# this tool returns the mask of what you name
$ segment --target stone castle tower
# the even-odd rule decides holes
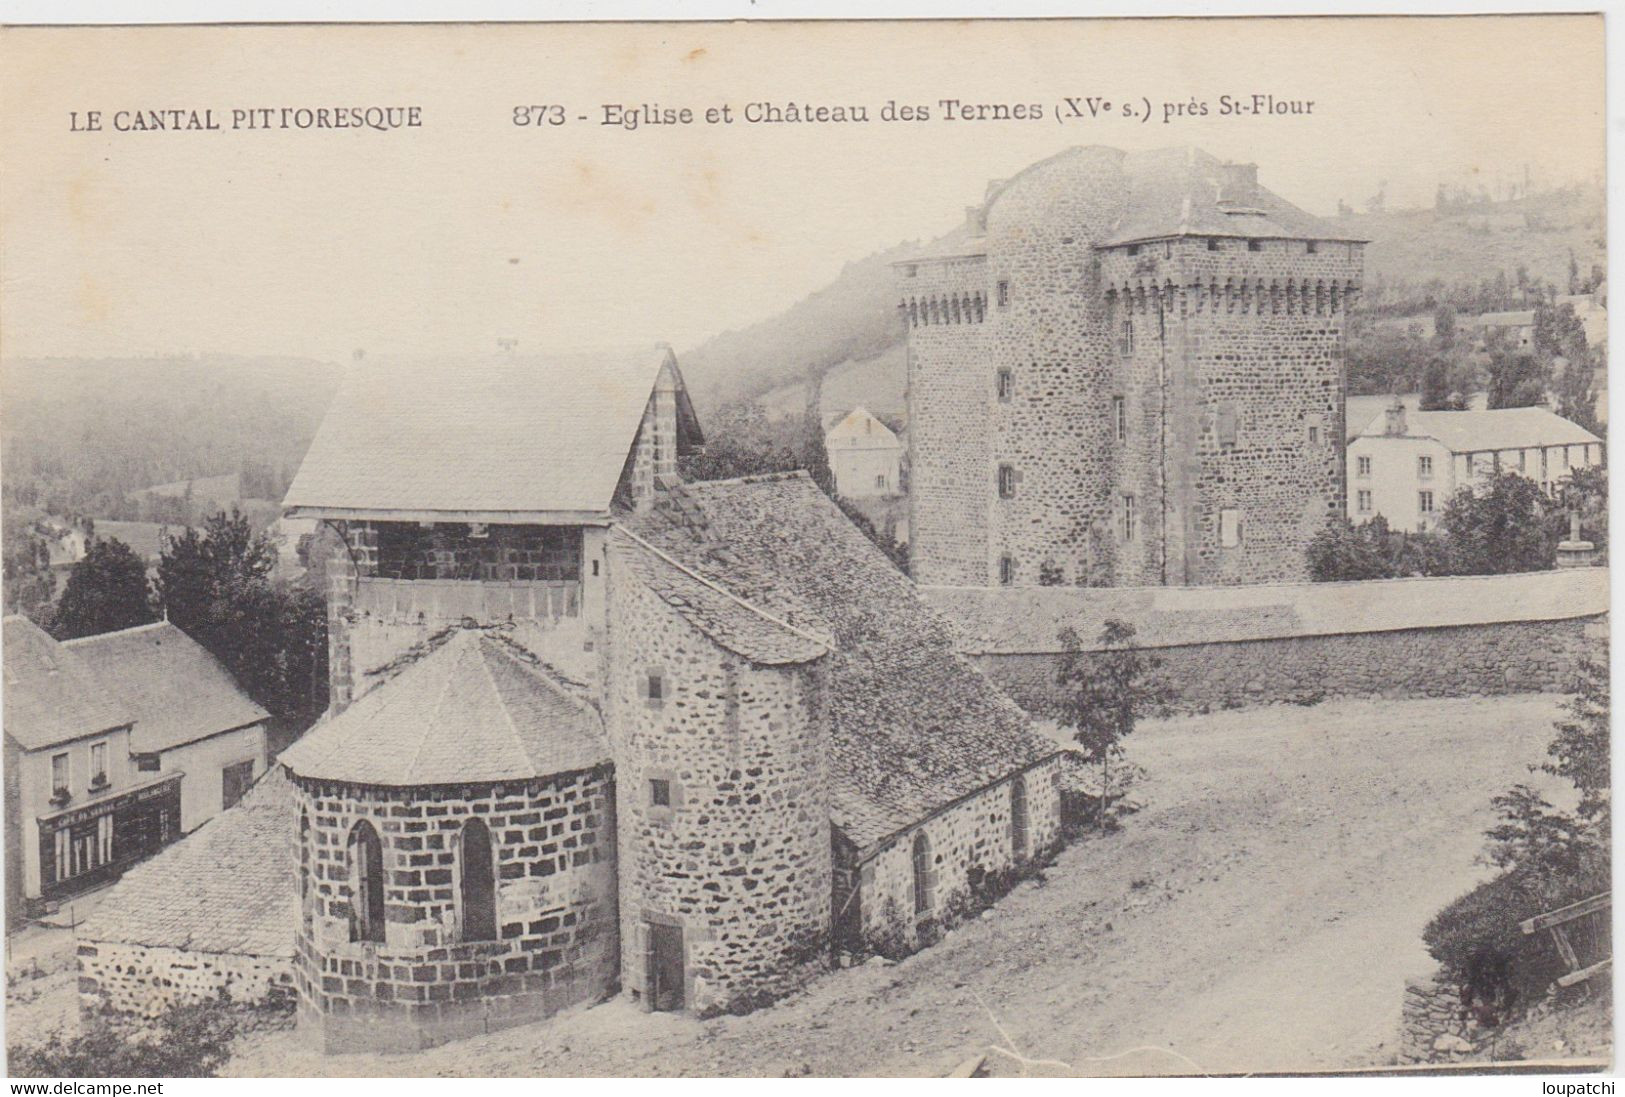
[[[1257,185],[1256,166],[1225,164],[1192,148],[1134,154],[1092,146],[1069,150],[991,186],[983,204],[969,209],[961,243],[899,264],[901,305],[909,330],[909,404],[912,472],[910,521],[915,580],[924,585],[988,586],[1051,583],[1109,586],[1236,584],[1305,579],[1307,543],[1344,505],[1344,316],[1362,282],[1362,241],[1348,239]]]

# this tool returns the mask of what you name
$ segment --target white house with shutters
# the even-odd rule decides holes
[[[1604,444],[1600,437],[1542,407],[1472,411],[1411,411],[1398,402],[1374,420],[1349,443],[1347,465],[1348,515],[1356,524],[1382,515],[1394,530],[1422,531],[1433,527],[1451,496],[1462,487],[1502,472],[1515,472],[1537,482],[1549,495],[1574,470],[1605,464]]]

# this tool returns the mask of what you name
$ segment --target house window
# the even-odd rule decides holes
[[[222,772],[222,809],[229,808],[240,801],[253,782],[254,772],[254,761],[251,759],[223,767]]]
[[[1369,477],[1372,472],[1372,458],[1369,456],[1359,456],[1357,459],[1357,474],[1362,477]]]
[[[52,789],[54,793],[70,791],[70,756],[66,753],[61,753],[53,756],[51,761]]]
[[[1026,785],[1023,777],[1019,775],[1012,780],[1011,789],[1010,821],[1012,849],[1014,858],[1020,860],[1025,858],[1029,851],[1029,816]]]
[[[459,856],[460,876],[459,894],[461,913],[462,939],[467,942],[497,940],[494,861],[490,831],[480,819],[472,818],[465,822],[461,831]]]
[[[1008,401],[1012,398],[1014,389],[1013,372],[1009,369],[999,369],[996,375],[996,390],[998,399],[1002,401]]]
[[[1248,239],[1248,250],[1251,252],[1261,252],[1263,249],[1263,241],[1256,239]]]
[[[997,487],[999,496],[1006,499],[1013,498],[1016,493],[1016,477],[1014,467],[1007,464],[999,465],[997,477]]]
[[[1136,536],[1137,526],[1136,505],[1135,496],[1131,494],[1124,494],[1121,500],[1121,533],[1124,541],[1133,541]]]
[[[382,848],[378,834],[369,822],[362,820],[351,831],[348,843],[351,883],[350,937],[352,941],[384,942],[385,938],[385,904]]]
[[[1127,425],[1126,420],[1126,399],[1122,396],[1113,396],[1113,420],[1116,439],[1120,442],[1126,440]]]
[[[90,745],[90,778],[92,786],[102,786],[108,784],[107,753],[107,743],[103,741]]]
[[[1419,512],[1423,514],[1430,514],[1434,512],[1434,493],[1429,490],[1425,490],[1418,493],[1418,504]]]
[[[1430,478],[1433,474],[1433,460],[1431,456],[1423,455],[1418,457],[1418,477],[1424,479]]]
[[[999,561],[999,581],[1001,585],[1009,586],[1014,584],[1016,566],[1013,557],[1004,554]]]
[[[1132,319],[1123,319],[1120,326],[1120,334],[1119,349],[1122,356],[1131,356],[1134,349],[1134,335]]]
[[[1520,472],[1527,472],[1527,451],[1520,449],[1518,456],[1518,468]]]
[[[1008,306],[1010,301],[1010,284],[1008,280],[1001,280],[997,282],[996,291],[996,297],[997,305],[1002,308]]]
[[[651,806],[668,808],[672,806],[671,784],[669,779],[657,778],[649,780],[650,802]]]
[[[1221,547],[1232,548],[1239,546],[1242,539],[1242,518],[1240,509],[1228,508],[1220,510],[1220,539]]]
[[[1563,449],[1563,466],[1566,469],[1571,467],[1571,447],[1565,446]]]
[[[929,915],[932,909],[932,884],[934,875],[932,871],[930,842],[922,831],[914,836],[912,848],[912,868],[914,899],[914,911],[917,918],[922,918]]]
[[[887,485],[886,475],[880,474],[875,477],[875,487],[878,489],[885,489]]]
[[[1372,510],[1372,492],[1369,490],[1359,490],[1357,493],[1357,512],[1363,514],[1369,514]]]
[[[133,755],[137,771],[142,772],[158,772],[161,768],[161,760],[160,755],[153,753]]]

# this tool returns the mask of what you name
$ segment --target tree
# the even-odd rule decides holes
[[[64,640],[102,633],[149,623],[155,619],[144,562],[126,545],[117,539],[91,539],[85,557],[74,565],[51,626],[52,635]]]
[[[1135,628],[1118,620],[1105,621],[1094,651],[1086,651],[1077,631],[1068,626],[1057,634],[1063,654],[1056,678],[1063,694],[1052,715],[1081,747],[1085,763],[1099,767],[1101,794],[1097,817],[1103,827],[1108,825],[1113,788],[1111,767],[1123,758],[1123,742],[1134,730],[1137,722],[1165,698],[1167,690],[1152,679],[1161,661],[1134,647]]]
[[[763,406],[753,401],[741,401],[723,405],[707,417],[707,443],[703,452],[680,458],[680,469],[686,479],[694,481],[717,480],[789,471],[800,467],[794,448],[802,425],[800,417],[790,415],[770,420]]]
[[[1449,361],[1440,354],[1429,359],[1422,376],[1419,409],[1423,411],[1466,411],[1467,403],[1465,395],[1456,388]]]
[[[234,509],[229,517],[221,512],[209,518],[201,531],[192,527],[171,541],[160,559],[157,591],[170,620],[218,658],[234,674],[246,692],[276,716],[291,723],[309,722],[327,706],[326,608],[319,592],[269,581],[276,553],[268,535],[253,533],[246,517]]]
[[[1488,359],[1488,408],[1495,409],[1537,406],[1544,402],[1551,370],[1534,355],[1507,346],[1503,340],[1491,339],[1491,345],[1486,348]]]
[[[1610,713],[1611,691],[1606,649],[1595,658],[1588,656],[1581,660],[1571,696],[1565,707],[1567,715],[1555,723],[1556,734],[1547,751],[1550,760],[1540,767],[1545,773],[1568,780],[1581,794],[1575,813],[1605,841],[1611,833]]]
[[[1481,485],[1462,487],[1446,504],[1440,524],[1449,546],[1450,568],[1454,574],[1497,574],[1548,569],[1554,565],[1556,544],[1549,521],[1550,501],[1532,480],[1513,472],[1502,472]]]
[[[1579,512],[1581,538],[1592,543],[1602,559],[1606,560],[1608,543],[1608,467],[1599,465],[1574,470],[1556,483],[1556,495],[1561,505],[1549,508],[1549,534],[1556,542],[1568,539],[1570,532],[1569,512]]]
[[[824,434],[821,393],[823,380],[823,373],[813,373],[807,383],[807,401],[804,415],[802,449],[803,465],[816,484],[827,494],[833,498],[836,494],[834,475],[830,467]]]
[[[1437,536],[1429,532],[1415,533],[1391,530],[1386,519],[1380,515],[1357,525],[1342,517],[1334,517],[1310,543],[1307,552],[1311,578],[1318,582],[1365,580],[1444,574],[1448,572],[1448,546]]]

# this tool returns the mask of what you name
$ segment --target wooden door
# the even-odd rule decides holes
[[[684,976],[683,931],[681,926],[652,923],[648,925],[649,942],[648,963],[650,1008],[659,1011],[678,1011],[684,1009]]]

